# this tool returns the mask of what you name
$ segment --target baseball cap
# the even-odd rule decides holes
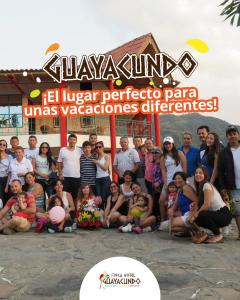
[[[161,153],[162,155],[162,150],[160,149],[161,148],[155,147],[151,149],[151,152],[154,153]]]
[[[174,139],[172,137],[168,136],[163,139],[163,144],[167,142],[173,144],[174,144]]]
[[[226,130],[226,135],[227,135],[231,132],[233,131],[239,133],[239,132],[236,126],[232,125],[229,125]]]

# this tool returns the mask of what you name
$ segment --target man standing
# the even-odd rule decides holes
[[[92,154],[95,154],[95,146],[97,142],[97,135],[95,133],[91,133],[89,136],[89,141],[91,145],[91,150],[92,148],[91,152],[92,150]]]
[[[135,175],[140,165],[140,159],[137,151],[134,149],[129,148],[129,141],[127,137],[121,137],[120,140],[121,149],[119,153],[116,154],[113,165],[114,170],[117,174],[119,177],[119,183],[123,183],[123,176],[124,172],[128,170],[133,172]]]
[[[11,143],[12,148],[8,149],[6,153],[12,157],[12,158],[16,158],[15,149],[16,151],[16,149],[19,145],[19,140],[17,136],[12,136],[10,140],[10,145]]]
[[[202,158],[207,147],[206,143],[206,139],[208,135],[209,131],[209,127],[205,125],[204,125],[197,127],[197,133],[199,137],[200,143],[201,141],[200,150],[200,158]]]
[[[28,140],[29,148],[26,148],[24,151],[24,155],[27,159],[32,160],[34,158],[36,158],[39,153],[39,148],[36,147],[37,143],[37,139],[36,136],[31,135]]]
[[[133,143],[135,147],[135,149],[138,153],[140,160],[139,168],[138,169],[136,173],[136,180],[141,186],[143,192],[147,192],[144,176],[145,174],[145,145],[142,145],[142,138],[139,136],[135,136],[133,140]]]
[[[220,152],[218,164],[218,168],[219,184],[221,191],[224,197],[228,191],[229,194],[233,202],[233,214],[235,218],[238,229],[238,239],[240,239],[240,143],[239,145],[240,136],[237,127],[231,125],[226,129],[226,134],[228,141],[228,145]]]
[[[187,176],[188,178],[194,176],[196,168],[197,168],[198,164],[200,161],[200,153],[199,149],[196,148],[191,145],[192,143],[192,137],[191,133],[185,132],[183,135],[183,145],[178,149],[181,151],[185,154],[187,162]]]
[[[153,185],[152,187],[153,181],[153,155],[152,150],[154,147],[154,145],[152,139],[148,138],[145,142],[146,149],[147,151],[145,155],[145,183],[149,194],[152,195],[153,195]]]
[[[96,165],[93,161],[97,158],[90,152],[92,151],[91,144],[89,141],[85,141],[82,145],[83,153],[80,158],[80,168],[81,180],[81,184],[86,183],[90,185],[94,193],[95,195],[96,193]]]
[[[78,147],[76,147],[77,140],[77,136],[74,134],[70,134],[68,138],[68,147],[64,147],[60,149],[59,158],[58,156],[58,161],[59,179],[63,179],[64,189],[65,191],[70,192],[74,200],[77,196],[77,195],[80,183],[80,157],[82,153],[82,150]]]
[[[18,194],[22,192],[22,187],[21,183],[18,179],[14,179],[11,184],[11,189],[13,196],[9,199],[4,207],[0,212],[0,231],[6,234],[10,234],[14,232],[14,231],[23,232],[29,231],[30,228],[35,219],[36,209],[36,204],[34,196],[30,193],[26,193],[25,202],[26,200],[26,205],[23,206],[23,203],[18,200]],[[12,207],[16,206],[18,211],[13,215],[13,211]],[[7,220],[6,216],[10,211],[11,219]]]

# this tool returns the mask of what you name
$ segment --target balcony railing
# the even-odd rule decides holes
[[[37,124],[36,119],[31,119],[23,118],[22,114],[17,114],[11,118],[7,118],[6,115],[0,115],[0,136],[15,135],[28,135],[35,134],[33,135],[54,133],[59,134],[61,129],[53,126],[53,119],[50,127],[49,122],[45,125],[41,125]],[[97,135],[110,136],[110,124],[109,117],[96,117],[82,118],[80,123],[75,117],[75,121],[69,117],[67,121],[67,125],[68,133],[75,133],[84,135],[88,135],[91,133],[96,133]],[[131,116],[127,118],[116,117],[116,136],[129,136],[133,137],[139,135],[143,137],[147,137],[151,132],[152,128],[152,124],[149,124],[145,121],[140,121],[132,120]]]

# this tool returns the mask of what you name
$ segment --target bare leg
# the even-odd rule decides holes
[[[145,219],[143,220],[140,220],[140,226],[143,228],[154,225],[156,221],[156,217],[154,216],[150,216]]]

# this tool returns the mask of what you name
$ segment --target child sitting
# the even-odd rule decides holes
[[[54,195],[56,196],[51,197],[48,208],[48,212],[47,219],[48,221],[46,225],[47,229],[49,233],[62,232],[72,232],[72,227],[73,221],[69,219],[66,219],[66,213],[64,209],[64,205],[62,200],[60,196]],[[60,207],[60,209],[56,210],[55,207]]]
[[[89,184],[82,184],[80,187],[77,202],[77,212],[76,216],[78,225],[79,227],[90,228],[98,228],[102,226],[103,216],[103,212],[99,208],[100,205],[102,201],[101,202],[101,197],[98,197],[93,194],[91,187]]]
[[[141,219],[145,217],[148,210],[147,199],[143,195],[139,195],[137,198],[136,203],[132,204],[130,208],[130,214],[133,218],[134,225],[132,228],[132,230],[133,232],[138,234],[142,232],[143,231],[141,227],[140,228],[140,223]]]

